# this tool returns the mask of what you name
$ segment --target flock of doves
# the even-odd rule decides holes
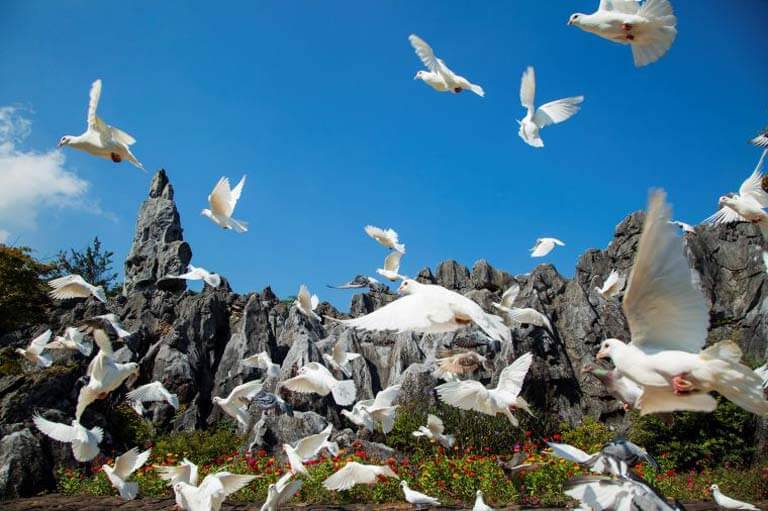
[[[605,300],[620,300],[630,328],[631,342],[608,338],[601,345],[596,358],[609,358],[615,367],[611,371],[588,363],[583,370],[599,378],[614,397],[643,414],[679,411],[712,412],[718,403],[709,392],[715,391],[746,410],[764,417],[768,414],[768,366],[753,370],[741,363],[742,352],[733,341],[722,341],[705,348],[710,316],[706,300],[693,280],[675,224],[691,236],[697,232],[690,225],[672,220],[663,190],[651,195],[633,267],[628,277],[613,269],[597,292]],[[354,319],[325,319],[359,330],[438,334],[476,325],[496,343],[511,343],[511,333],[503,317],[485,312],[476,302],[442,286],[421,283],[400,273],[400,261],[406,250],[394,230],[365,226],[365,233],[390,250],[377,274],[391,281],[401,281],[398,299],[369,314]],[[85,408],[139,375],[139,364],[116,362],[112,345],[132,335],[122,327],[114,313],[91,318],[51,339],[50,329],[33,341],[18,353],[40,369],[53,364],[45,350],[69,349],[90,357],[94,341],[99,349],[87,367],[88,383],[81,388],[72,425],[53,422],[36,414],[33,419],[38,429],[55,440],[71,444],[74,458],[82,463],[96,458],[104,431],[98,427],[87,429],[79,423]],[[379,392],[373,399],[355,402],[357,391],[350,365],[361,355],[347,352],[339,341],[318,361],[306,364],[270,394],[259,379],[235,387],[226,397],[213,397],[214,403],[235,420],[244,434],[250,425],[248,406],[293,415],[293,408],[279,396],[279,389],[332,397],[344,416],[357,427],[389,433],[394,426],[400,385],[393,385]],[[592,456],[570,445],[550,443],[551,452],[603,475],[576,478],[567,483],[566,493],[579,501],[584,510],[631,509],[669,511],[683,507],[678,502],[673,506],[629,467],[643,460],[656,464],[642,448],[620,438]],[[437,376],[446,381],[435,389],[440,400],[454,407],[494,416],[503,414],[517,427],[516,409],[533,413],[520,393],[534,356],[528,352],[519,357],[501,372],[496,387],[490,388],[471,378],[486,365],[486,358],[473,350],[439,349],[431,358]],[[567,23],[631,48],[636,67],[655,62],[668,51],[676,35],[676,19],[668,0],[603,0],[594,14],[573,14]],[[190,511],[218,510],[227,496],[259,477],[221,472],[207,475],[199,484],[197,467],[186,459],[177,467],[156,467],[173,488],[178,507]],[[108,125],[95,114],[102,90],[100,79],[91,85],[87,131],[79,136],[63,136],[58,146],[69,146],[118,163],[124,160],[144,169],[129,148],[136,140],[120,129]],[[714,223],[753,222],[768,237],[768,194],[763,189],[761,168],[768,149],[767,130],[753,139],[755,145],[766,148],[754,172],[743,182],[738,193],[720,197],[718,212],[704,221]],[[336,456],[340,448],[331,440],[332,424],[321,432],[282,446],[291,469],[269,489],[262,511],[274,511],[299,491],[307,463],[325,450]],[[531,66],[523,74],[520,96],[527,113],[520,122],[519,136],[532,147],[543,147],[540,128],[565,121],[578,111],[584,97],[564,98],[535,108],[535,74]],[[458,93],[466,89],[484,97],[483,88],[452,72],[423,39],[413,34],[408,38],[426,68],[414,76],[438,91]],[[223,176],[208,197],[210,207],[201,212],[219,226],[240,233],[247,232],[247,223],[232,216],[245,184],[245,175],[233,189]],[[123,499],[136,498],[138,483],[130,481],[131,474],[147,462],[151,452],[132,448],[102,468]],[[375,484],[382,477],[398,478],[390,467],[349,462],[323,483],[328,490],[346,490],[358,484]],[[533,325],[553,332],[548,316],[534,309],[514,306],[521,288],[514,283],[493,306],[511,322]],[[55,299],[94,298],[106,303],[105,291],[74,274],[49,281]],[[163,401],[178,409],[179,399],[156,380],[126,393],[126,400],[141,417],[144,413],[143,403]],[[451,448],[455,442],[439,417],[429,414],[426,424],[412,434]],[[243,359],[241,364],[261,370],[265,378],[280,379],[281,368],[266,351]],[[320,300],[302,284],[294,306],[311,321],[323,321],[315,311]],[[222,283],[219,275],[191,265],[184,275],[166,275],[163,279],[202,280],[214,289]],[[400,482],[406,500],[417,506],[439,505],[437,499],[411,489],[406,481]],[[554,238],[540,238],[531,250],[531,257],[543,257],[564,242]],[[728,497],[712,484],[712,493],[719,506],[730,509],[758,509]],[[379,282],[371,277],[358,277],[337,289],[364,288]],[[474,511],[490,511],[478,489]],[[531,470],[537,467],[515,464],[509,470]]]

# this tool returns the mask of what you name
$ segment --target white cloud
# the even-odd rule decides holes
[[[8,239],[10,235],[11,234],[7,231],[2,229],[0,229],[0,243],[5,243]]]
[[[89,183],[65,168],[65,156],[60,150],[53,150],[46,152],[25,151],[18,147],[31,133],[31,121],[23,116],[21,110],[15,107],[0,107],[0,226],[21,229],[34,229],[37,225],[37,217],[41,209],[48,207],[73,208],[82,208]],[[8,232],[0,230],[0,239],[3,234]]]

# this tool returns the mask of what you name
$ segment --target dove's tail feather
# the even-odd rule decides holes
[[[138,494],[139,488],[137,482],[127,482],[120,488],[119,492],[121,497],[126,500],[134,500]]]
[[[478,85],[474,84],[470,84],[470,85],[469,89],[474,93],[481,97],[484,97],[485,93],[482,87]]]
[[[76,441],[72,443],[73,457],[80,462],[87,462],[95,458],[99,454],[100,450],[98,446],[95,442],[84,442]]]
[[[447,435],[443,436],[443,442],[441,442],[443,446],[447,449],[451,449],[455,443],[456,440],[454,435]]]
[[[338,405],[345,406],[350,405],[355,401],[356,395],[356,388],[354,380],[343,380],[334,385],[331,390],[335,401]]]
[[[762,386],[762,379],[752,369],[739,363],[728,363],[727,369],[718,372],[714,387],[716,391],[741,408],[759,416],[768,416],[768,400],[765,396]]]
[[[637,67],[641,67],[656,61],[667,53],[677,35],[676,25],[677,21],[671,5],[668,0],[646,0],[641,7],[637,14],[647,19],[647,23],[636,26],[632,31],[634,38],[631,42],[634,62]]]
[[[711,412],[717,407],[717,401],[712,396],[704,392],[699,392],[677,395],[667,388],[657,389],[647,386],[635,404],[636,407],[641,410],[641,415],[645,415],[653,413],[681,411],[692,411]]]
[[[248,223],[244,221],[233,219],[235,218],[230,218],[228,222],[230,227],[237,233],[243,233],[247,232],[248,228]]]
[[[382,428],[382,432],[387,435],[394,428],[395,418],[397,407],[393,407],[388,410],[384,410],[380,412],[380,420]]]

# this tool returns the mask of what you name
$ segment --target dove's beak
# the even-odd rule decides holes
[[[601,351],[597,353],[596,357],[597,359],[601,359],[608,358],[608,354],[606,352],[602,351]]]

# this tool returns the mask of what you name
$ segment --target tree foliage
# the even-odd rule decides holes
[[[57,254],[54,264],[59,275],[76,274],[80,275],[88,282],[96,286],[102,286],[109,296],[117,291],[117,273],[113,271],[113,252],[103,249],[100,239],[96,237],[82,252],[71,248],[69,252],[62,250]]]
[[[11,331],[24,324],[32,324],[43,320],[45,309],[49,304],[48,289],[44,279],[48,278],[53,266],[42,263],[31,256],[31,249],[24,247],[12,247],[0,244],[0,333]]]

